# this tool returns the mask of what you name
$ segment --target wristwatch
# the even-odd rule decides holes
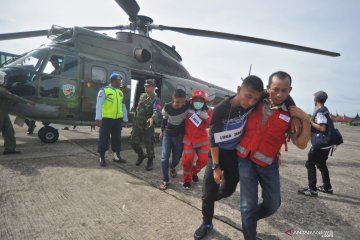
[[[220,167],[219,163],[214,163],[216,164],[212,164],[212,170],[215,170]]]

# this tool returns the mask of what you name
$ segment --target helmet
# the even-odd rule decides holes
[[[120,82],[123,78],[121,75],[121,74],[116,73],[112,73],[110,77],[110,80],[120,80]]]
[[[205,91],[201,90],[197,90],[195,91],[194,91],[192,95],[192,99],[196,98],[194,97],[199,97],[203,99],[205,103],[209,102],[207,93]]]

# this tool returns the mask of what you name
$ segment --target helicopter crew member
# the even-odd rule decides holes
[[[185,122],[185,134],[183,140],[183,155],[182,159],[183,173],[183,187],[187,189],[191,188],[191,181],[198,182],[199,180],[197,174],[206,164],[208,160],[209,147],[209,143],[207,129],[209,127],[212,115],[212,110],[207,106],[208,98],[206,93],[202,90],[197,90],[193,92],[190,107]],[[193,161],[194,163],[195,152],[198,158],[194,166]]]
[[[114,73],[110,76],[110,84],[102,88],[99,92],[97,97],[96,112],[96,126],[100,127],[100,131],[98,146],[98,151],[100,155],[100,166],[106,166],[105,156],[105,152],[109,149],[109,139],[111,134],[111,148],[114,153],[113,161],[119,163],[124,163],[127,161],[120,156],[121,146],[121,134],[122,126],[121,126],[123,119],[126,123],[127,121],[126,107],[123,103],[123,98],[124,96],[122,92],[119,88],[123,78],[120,74]]]
[[[146,170],[149,171],[153,169],[153,160],[155,156],[154,151],[154,122],[158,122],[161,118],[161,104],[160,99],[156,96],[155,91],[156,84],[155,83],[155,79],[147,79],[144,85],[145,89],[145,93],[141,94],[138,105],[135,112],[134,121],[133,127],[131,135],[131,145],[134,150],[138,155],[136,165],[139,166],[147,156],[148,160]],[[143,151],[141,145],[143,141],[146,148],[147,155],[145,155]]]
[[[4,149],[3,153],[4,155],[9,154],[16,154],[21,153],[20,151],[16,150],[16,142],[14,129],[10,119],[9,116],[8,109],[9,111],[10,100],[4,97],[1,97],[3,93],[0,93],[0,130],[2,134],[4,141]]]

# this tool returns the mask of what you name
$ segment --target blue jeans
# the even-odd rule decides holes
[[[269,167],[260,167],[247,158],[238,158],[239,168],[240,190],[240,205],[243,233],[246,240],[255,240],[256,236],[257,220],[268,217],[277,211],[281,204],[280,187],[279,168],[277,158]],[[258,184],[259,182],[262,189],[262,194],[263,202],[258,205]]]
[[[179,134],[177,137],[173,137],[168,135],[165,130],[163,134],[162,145],[161,165],[163,176],[163,181],[169,181],[169,158],[172,151],[172,155],[171,168],[175,168],[178,164],[181,158],[181,157],[183,150],[183,144],[182,142],[183,138],[183,134]]]

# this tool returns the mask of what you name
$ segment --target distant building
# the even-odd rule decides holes
[[[353,119],[354,118],[349,117],[344,114],[345,115],[340,115],[337,113],[336,115],[330,114],[330,118],[331,118],[333,122],[337,122],[350,124]]]
[[[351,121],[350,125],[353,126],[360,126],[360,118],[358,113],[355,118]]]
[[[0,51],[0,66],[4,64],[7,61],[14,57],[17,57],[18,55],[13,54]]]

